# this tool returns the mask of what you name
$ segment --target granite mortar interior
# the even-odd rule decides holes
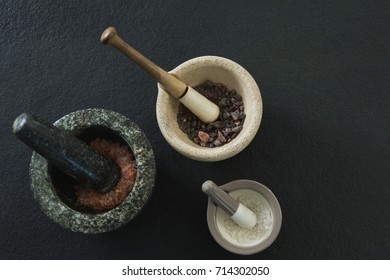
[[[88,214],[96,214],[105,212],[110,211],[110,209],[104,210],[99,210],[93,209],[80,203],[77,198],[75,186],[80,183],[54,166],[49,164],[49,171],[53,189],[58,198],[66,205],[70,208],[77,211]],[[102,139],[109,140],[115,143],[118,143],[124,146],[127,146],[129,150],[133,153],[129,145],[114,131],[104,126],[92,126],[90,127],[76,130],[71,132],[74,135],[88,144],[94,140],[99,138]]]

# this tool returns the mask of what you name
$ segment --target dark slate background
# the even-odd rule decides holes
[[[390,137],[389,54],[390,46],[389,1],[244,1],[90,1],[0,1],[0,86],[1,101],[0,190],[0,259],[335,259],[390,259]],[[53,121],[70,112],[91,107],[111,109],[129,117],[141,127],[151,141],[157,160],[157,181],[152,199],[144,210],[136,219],[117,231],[98,235],[87,235],[71,232],[50,221],[40,210],[29,188],[28,168],[31,152],[12,135],[11,128],[14,118],[24,111]],[[233,158],[218,163],[203,163],[190,160],[175,152],[165,141],[158,128],[155,115],[156,83],[133,64],[111,47],[101,45],[98,41],[103,30],[112,24],[121,36],[165,69],[170,70],[187,59],[204,55],[217,55],[229,58],[244,66],[258,82],[263,97],[264,113],[260,131],[248,148]],[[219,247],[209,233],[206,221],[206,198],[200,188],[202,182],[210,178],[220,185],[241,178],[256,180],[268,186],[279,199],[284,216],[281,232],[274,244],[262,253],[245,257],[232,254]]]

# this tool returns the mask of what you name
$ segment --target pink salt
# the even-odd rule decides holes
[[[93,190],[94,189],[77,186],[76,196],[81,204],[85,205],[97,210],[106,210],[114,208],[124,201],[133,188],[136,177],[136,164],[133,153],[125,146],[103,139],[97,139],[90,143],[91,147],[117,163],[121,170],[121,177],[116,186],[115,186],[108,192],[103,194]]]

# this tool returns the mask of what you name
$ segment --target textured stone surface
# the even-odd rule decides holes
[[[100,109],[85,109],[87,110],[78,111],[65,116],[55,122],[56,126],[62,129],[70,131],[84,130],[90,127],[101,126],[109,128],[116,132],[127,143],[134,154],[137,166],[137,176],[133,189],[125,200],[118,206],[111,210],[101,213],[93,214],[83,213],[70,208],[59,199],[51,180],[48,163],[45,159],[36,153],[33,154],[30,166],[31,185],[34,196],[39,202],[43,211],[53,220],[61,225],[74,231],[86,233],[99,233],[113,230],[123,225],[135,217],[142,209],[150,198],[153,190],[155,179],[155,162],[153,152],[149,142],[143,132],[132,122],[122,115],[111,111]]]
[[[276,241],[266,250],[250,259],[355,259],[390,258],[390,204],[389,173],[390,167],[389,52],[390,46],[389,1],[330,0],[326,1],[301,0],[297,1],[201,1],[197,0],[169,1],[120,0],[116,1],[62,1],[2,0],[0,7],[0,137],[0,176],[1,180],[0,213],[0,259],[234,259],[238,257],[219,247],[209,233],[206,221],[207,199],[200,189],[201,183],[210,178],[219,185],[245,178],[261,182],[272,190],[278,198],[284,215],[283,227]],[[31,151],[17,140],[11,132],[12,121],[22,112],[37,114],[52,122],[69,113],[84,108],[106,108],[127,116],[144,131],[151,143],[157,162],[157,181],[151,200],[136,218],[120,229],[99,235],[84,235],[65,230],[45,216],[31,193],[28,173]],[[191,160],[174,151],[160,133],[155,114],[156,84],[150,77],[114,49],[100,44],[99,40],[104,28],[114,25],[122,37],[165,69],[170,70],[188,59],[206,55],[215,55],[232,59],[248,70],[261,87],[264,109],[260,130],[249,146],[233,158],[220,162],[204,163]]]
[[[14,134],[28,146],[48,161],[48,162],[78,181],[84,186],[89,187],[101,192],[107,192],[117,183],[120,177],[120,170],[116,163],[94,150],[86,143],[73,135],[64,129],[60,129],[42,119],[37,118],[27,114],[21,114],[15,121],[13,127]]]

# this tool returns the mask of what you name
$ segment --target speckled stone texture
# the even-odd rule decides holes
[[[153,191],[155,180],[155,161],[153,152],[150,144],[146,137],[139,127],[124,116],[115,112],[102,109],[87,109],[68,114],[57,121],[53,124],[60,128],[71,131],[81,131],[93,127],[106,127],[112,130],[126,142],[134,154],[137,166],[137,175],[135,184],[132,191],[124,201],[114,209],[99,213],[86,213],[73,209],[60,200],[53,185],[49,170],[50,170],[48,162],[37,153],[33,153],[30,166],[31,186],[34,196],[38,201],[45,214],[60,225],[73,231],[87,233],[99,233],[113,230],[125,224],[135,217],[142,209],[149,199]]]
[[[115,162],[93,149],[86,143],[73,135],[64,129],[60,129],[49,123],[43,120],[27,114],[21,114],[15,121],[13,127],[13,133],[22,141],[34,151],[46,159],[51,164],[78,181],[84,185],[101,192],[107,192],[118,183],[120,176],[120,170]]]

